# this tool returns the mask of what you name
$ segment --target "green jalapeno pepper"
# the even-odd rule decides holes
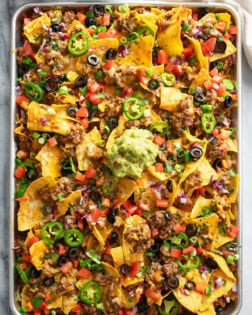
[[[25,284],[28,284],[29,283],[29,279],[27,275],[23,269],[22,269],[20,265],[17,265],[16,268],[21,279]]]
[[[127,41],[133,41],[137,40],[140,36],[139,33],[135,32],[133,32],[128,36]]]
[[[180,304],[175,300],[167,301],[169,300],[164,300],[164,310],[159,306],[157,306],[159,313],[159,314],[164,315],[177,315],[178,312],[180,308]]]
[[[227,91],[231,91],[235,89],[235,85],[234,84],[231,80],[227,79],[223,79],[222,82],[225,86]]]
[[[144,109],[142,102],[138,99],[133,97],[126,98],[123,104],[123,110],[126,116],[129,120],[134,120],[138,119],[143,115]]]
[[[63,225],[59,222],[55,221],[57,222],[51,222],[47,223],[42,227],[41,232],[41,237],[44,242],[49,245],[53,245],[57,239],[59,239],[61,235],[63,232]]]
[[[87,36],[84,32],[79,32],[75,34],[69,39],[68,45],[68,49],[70,52],[71,53],[76,56],[80,56],[86,53],[89,49],[89,40]]]
[[[68,229],[64,234],[64,240],[67,245],[71,247],[76,247],[82,244],[83,240],[84,240],[84,236],[82,232],[80,230],[76,229]]]
[[[101,290],[100,285],[98,282],[94,281],[89,281],[84,285],[80,291],[80,300],[85,303],[90,305],[99,303],[101,299]]]
[[[204,104],[200,106],[202,107],[200,108],[204,111],[202,112],[209,112],[213,110],[213,105],[209,104]]]
[[[193,256],[195,257],[190,257],[186,263],[184,264],[181,263],[181,259],[177,259],[178,266],[182,269],[184,270],[185,269],[191,269],[198,268],[201,262],[201,257],[199,256]],[[181,258],[184,259],[186,258]]]
[[[189,243],[189,239],[186,233],[182,232],[181,232],[177,234],[169,237],[168,239],[172,244],[177,245],[178,248],[181,249],[188,247]]]
[[[145,34],[143,35],[147,36],[145,35],[150,35],[154,36],[154,32],[147,26],[144,26],[140,28],[138,32],[139,35]]]
[[[201,121],[202,125],[204,131],[209,134],[213,131],[216,124],[216,120],[213,114],[211,113],[203,113],[201,117]]]
[[[164,85],[168,87],[170,87],[174,85],[176,78],[173,74],[165,72],[161,74],[161,79]]]
[[[43,99],[44,93],[41,87],[33,82],[29,81],[28,81],[24,83],[24,87],[26,96],[32,101],[40,102]]]
[[[164,121],[158,121],[156,122],[150,126],[150,131],[154,131],[160,135],[161,136],[162,136],[166,135],[169,129],[168,123]]]

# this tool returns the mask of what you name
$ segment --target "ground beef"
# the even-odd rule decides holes
[[[216,144],[212,145],[210,142],[207,147],[207,151],[206,153],[208,158],[211,159],[212,162],[214,162],[214,160],[218,158],[222,158],[223,154],[223,153],[219,148],[222,143],[222,141],[221,140],[217,140]]]
[[[171,258],[170,259],[167,263],[163,265],[163,269],[164,273],[167,278],[171,276],[172,275],[176,275],[178,272],[178,265],[176,261]]]
[[[122,108],[124,100],[123,98],[117,96],[113,98],[112,98],[106,106],[105,110],[105,114],[110,117],[118,116],[122,111]]]
[[[218,169],[218,174],[219,174],[221,179],[221,183],[226,187],[228,187],[231,183],[231,176],[227,170],[222,168],[223,169]]]
[[[31,142],[29,138],[21,135],[19,135],[19,149],[22,150],[27,151],[25,152],[30,152],[31,150],[32,143]]]
[[[223,207],[223,210],[229,212],[227,211],[231,210],[231,206],[228,200],[228,197],[226,195],[220,196],[219,194],[215,194],[214,198],[217,203]]]
[[[130,15],[131,16],[123,15],[121,17],[117,19],[117,23],[116,27],[118,31],[127,32],[131,33],[131,32],[135,31],[136,28],[138,24],[136,18],[134,16]]]
[[[112,67],[110,70],[104,69],[104,82],[109,85],[116,85],[122,88],[129,87],[127,86],[132,86],[134,83],[138,81],[137,72],[135,68],[127,66],[122,67],[118,66],[120,67]]]
[[[151,285],[153,283],[157,285],[164,281],[162,266],[159,262],[152,262],[152,263],[149,270],[148,274],[146,276],[145,280]],[[157,275],[161,273],[161,276],[157,276]]]
[[[58,200],[57,195],[61,195],[65,197],[69,195],[73,192],[74,185],[72,180],[71,179],[66,177],[62,177],[60,182],[55,186],[50,188],[46,188],[42,189],[40,193],[42,200],[48,203],[48,204],[52,204]]]
[[[68,25],[74,20],[76,15],[75,15],[74,11],[66,11],[63,15],[62,19],[64,23]],[[66,26],[65,27],[66,29]]]
[[[227,259],[228,256],[232,256],[236,253],[236,249],[234,248],[228,248],[224,246],[220,248],[219,247],[219,251],[220,249],[225,259]],[[236,272],[237,270],[237,262],[235,261],[234,260],[232,264],[229,264],[229,266],[232,272]],[[234,250],[231,250],[232,249]]]
[[[194,188],[196,186],[200,185],[202,183],[201,176],[201,172],[197,171],[194,172],[187,177],[185,185],[187,187],[186,190],[188,190]]]
[[[84,132],[82,128],[80,128],[80,126],[76,124],[77,125],[74,125],[67,136],[61,136],[59,139],[59,143],[63,145],[67,143],[79,144],[82,140],[84,136]]]
[[[147,315],[158,315],[159,313],[155,305],[156,304],[154,304],[150,306],[147,311]]]
[[[170,24],[171,26],[172,21],[165,19],[159,19],[161,20],[157,20],[156,23],[158,27],[158,31],[162,31],[166,29]]]
[[[128,128],[135,127],[139,128],[140,126],[140,121],[138,120],[129,120],[125,123],[125,127]]]
[[[219,306],[223,308],[224,309],[227,305],[227,303],[225,299],[223,298],[225,297],[221,297],[217,299],[218,300],[214,302],[214,307],[217,308]]]
[[[83,312],[82,310],[83,315],[96,315],[103,314],[97,310],[95,306],[92,306],[84,303],[82,304],[83,308]]]
[[[174,220],[168,221],[165,218],[165,211],[156,211],[150,215],[147,219],[148,223],[151,227],[156,228],[159,230],[159,238],[163,240],[168,238],[171,235],[173,226],[174,224]]]
[[[147,226],[143,225],[139,225],[135,226],[132,226],[128,228],[125,234],[125,238],[130,244],[131,242],[132,247],[135,252],[139,252],[150,247],[152,245],[151,234],[150,230]]]

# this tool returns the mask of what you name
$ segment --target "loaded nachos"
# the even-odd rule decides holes
[[[17,143],[15,176],[16,180],[17,228],[15,248],[16,296],[22,314],[158,314],[165,315],[188,314],[211,315],[222,311],[237,300],[238,252],[237,200],[239,181],[237,170],[237,149],[236,130],[233,118],[237,108],[237,86],[233,75],[236,62],[236,42],[238,30],[229,12],[210,11],[206,8],[139,6],[117,5],[96,5],[78,10],[64,9],[41,10],[37,7],[23,19],[23,46],[16,49],[18,79],[16,91],[16,125],[15,132]]]

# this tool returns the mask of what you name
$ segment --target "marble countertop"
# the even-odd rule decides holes
[[[8,201],[8,168],[9,158],[8,154],[9,142],[9,95],[10,91],[9,74],[9,63],[10,47],[9,43],[10,35],[10,25],[13,12],[20,6],[28,1],[16,0],[0,0],[0,96],[0,159],[3,163],[0,163],[0,178],[1,182],[0,197],[0,315],[5,315],[12,314],[9,307],[8,264],[8,228],[9,224],[8,219],[9,210]],[[247,61],[243,57],[242,70],[243,95],[242,112],[243,138],[243,191],[243,207],[242,211],[243,221],[242,229],[243,239],[243,264],[242,268],[243,292],[243,304],[239,315],[252,314],[251,291],[252,293],[252,232],[252,193],[250,192],[252,173],[252,84],[252,72],[248,65]],[[34,3],[39,1],[30,1]]]

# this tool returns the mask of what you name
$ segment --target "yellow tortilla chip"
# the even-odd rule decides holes
[[[35,158],[39,161],[40,161],[42,168],[42,176],[48,176],[57,177],[61,176],[61,163],[63,162],[64,158],[63,152],[62,152],[60,148],[56,146],[52,147],[47,143],[41,148],[41,149]]]
[[[236,202],[239,190],[239,183],[240,179],[239,175],[234,176],[236,177],[231,177],[231,187],[233,188],[233,192],[230,193],[228,197],[228,199],[231,204]]]
[[[214,309],[214,304],[212,304],[214,303],[210,304],[208,308],[203,311],[198,310],[197,313],[197,315],[216,315],[215,308]]]
[[[193,222],[197,224],[197,225],[201,225],[206,224],[208,227],[208,237],[212,240],[213,240],[216,232],[218,223],[220,220],[218,215],[214,213],[213,214],[207,217],[202,217],[194,219],[193,218]]]
[[[47,106],[49,105],[40,104],[36,102],[31,102],[28,110],[27,121],[27,128],[30,130],[48,132],[52,132],[57,133],[63,135],[67,135],[71,129],[74,125],[74,120],[70,118],[67,114],[67,110],[68,106],[66,105],[55,105]],[[41,119],[45,119],[42,122]]]
[[[31,262],[38,271],[41,267],[42,266],[45,253],[48,251],[48,247],[46,245],[43,240],[40,240],[32,245],[29,250],[31,258]]]
[[[156,24],[156,18],[154,14],[149,14],[151,13],[145,14],[140,14],[137,12],[135,12],[135,18],[139,21],[140,25],[145,26],[146,26],[152,31],[151,35],[155,38],[156,34],[158,28]]]
[[[51,302],[47,304],[47,308],[50,309],[56,309],[60,308],[61,310],[62,304],[62,300],[63,300],[62,296],[57,296],[59,297],[55,297],[52,301],[53,302],[49,301]]]
[[[117,138],[121,136],[125,128],[125,123],[127,120],[126,116],[123,113],[120,117],[118,122],[118,126],[111,132],[106,144],[106,150],[109,151],[110,151]]]
[[[195,218],[201,215],[202,208],[203,209],[207,207],[210,207],[212,205],[212,201],[211,199],[207,199],[201,196],[199,196],[195,203],[191,213],[190,216],[190,217],[194,219]]]
[[[221,256],[217,254],[210,251],[204,251],[204,253],[205,253],[214,259],[217,263],[219,267],[227,277],[234,280],[236,279],[232,272],[231,271],[225,259]]]
[[[209,69],[209,61],[208,57],[204,56],[202,52],[200,42],[198,40],[188,37],[187,37],[192,44],[194,49],[194,54],[195,54],[198,61],[201,69],[204,68],[207,72]]]
[[[68,28],[68,29],[67,33],[68,31],[69,36],[74,34],[75,33],[80,32],[80,31],[85,33],[88,37],[90,39],[92,38],[91,35],[87,29],[84,25],[83,23],[82,23],[78,20],[73,20],[71,24]]]
[[[78,300],[76,299],[76,295],[71,296],[67,295],[63,295],[62,298],[62,309],[65,314],[69,314],[73,308],[77,305]]]
[[[210,62],[211,62],[221,59],[225,58],[230,55],[236,53],[237,49],[236,48],[232,43],[230,40],[224,39],[223,39],[225,42],[227,46],[225,52],[223,53],[215,53],[211,56],[210,57]]]
[[[113,227],[109,226],[105,226],[97,224],[93,226],[92,232],[97,239],[100,245],[103,246],[104,246],[108,237],[112,231],[113,229]]]
[[[187,97],[188,97],[188,95],[181,92],[178,88],[170,87],[161,87],[160,107],[162,109],[172,112],[177,111],[181,101]]]
[[[172,177],[173,175],[172,173],[160,172],[156,171],[156,167],[154,165],[149,167],[148,166],[147,170],[150,174],[161,181],[165,181]]]
[[[41,36],[44,31],[43,26],[48,27],[51,25],[51,21],[47,14],[45,12],[43,15],[31,21],[31,22],[24,26],[24,35],[26,36],[30,43],[35,44],[40,44],[42,37],[43,36]]]
[[[202,68],[196,77],[193,81],[190,86],[190,88],[194,88],[199,86],[203,86],[205,81],[211,80],[211,78],[208,72],[205,68]]]
[[[120,267],[121,265],[125,263],[123,252],[123,247],[121,246],[117,246],[119,247],[115,247],[111,249],[111,253],[113,260],[114,264],[116,267]]]
[[[25,231],[39,225],[40,223],[46,221],[41,210],[45,204],[44,203],[41,198],[40,191],[44,188],[48,187],[52,187],[56,185],[56,182],[52,176],[48,176],[46,177],[41,177],[32,182],[28,187],[23,197],[25,201],[20,201],[20,206],[18,212],[18,231]]]
[[[136,203],[137,204],[141,203],[141,204],[146,206],[146,209],[150,211],[155,207],[156,203],[156,198],[150,187],[150,186],[155,179],[150,173],[145,171],[144,173],[143,171],[141,178],[137,179],[136,181],[137,185],[135,190],[134,193],[134,199]]]
[[[67,197],[62,199],[57,202],[57,207],[58,211],[56,215],[57,218],[61,216],[66,214],[66,213],[70,207],[70,206],[74,205],[78,202],[82,195],[82,194],[81,190],[76,190]]]
[[[118,202],[117,206],[119,206],[121,205],[128,200],[129,197],[134,193],[136,186],[136,182],[133,180],[126,177],[122,178],[121,177],[116,187],[117,189],[117,196]]]
[[[231,16],[229,13],[218,13],[219,21],[224,21],[226,24],[226,28],[228,29],[230,28]]]
[[[216,249],[224,245],[225,244],[230,242],[233,241],[233,238],[229,236],[225,236],[220,233],[219,232],[217,229],[216,234],[211,245],[212,250],[213,249]]]

